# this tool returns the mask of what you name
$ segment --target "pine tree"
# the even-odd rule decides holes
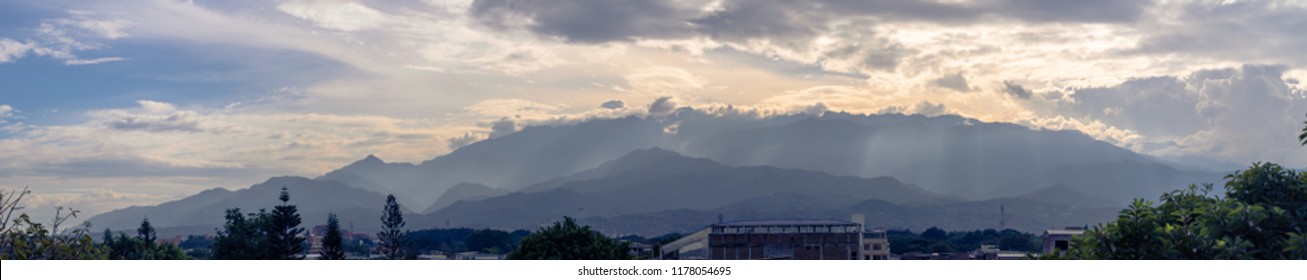
[[[112,243],[113,239],[112,231],[108,228],[106,228],[103,234],[102,241],[103,245],[104,243],[106,247],[112,247]]]
[[[302,259],[303,246],[305,241],[303,234],[306,229],[299,227],[302,221],[295,205],[288,205],[289,193],[287,187],[282,187],[279,199],[283,204],[275,207],[271,214],[265,228],[267,240],[269,244],[269,259]]]
[[[385,258],[393,260],[403,258],[405,255],[404,249],[408,242],[408,232],[402,230],[406,223],[403,218],[399,205],[393,195],[388,195],[381,219],[383,229],[378,234],[380,250]]]
[[[343,245],[343,240],[337,216],[333,213],[329,214],[326,228],[326,232],[322,240],[321,259],[326,260],[343,260],[345,256]]]
[[[147,247],[151,247],[157,239],[156,230],[152,226],[148,219],[149,218],[144,218],[137,232],[139,238],[143,241]]]
[[[141,259],[153,259],[152,254],[157,236],[156,231],[152,226],[148,219],[149,218],[144,218],[141,224],[137,231],[137,237],[140,241],[139,248],[137,248]]]

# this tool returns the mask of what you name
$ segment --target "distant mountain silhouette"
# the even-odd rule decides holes
[[[322,176],[378,192],[397,194],[406,205],[431,205],[451,187],[461,183],[478,183],[500,190],[534,192],[556,188],[562,181],[600,178],[632,167],[628,166],[594,167],[633,151],[657,147],[734,166],[771,166],[867,178],[889,176],[937,193],[974,200],[1016,196],[1057,185],[1114,201],[1128,201],[1137,197],[1150,198],[1191,183],[1219,182],[1221,174],[1182,171],[1152,157],[1140,155],[1074,131],[1033,130],[1020,125],[982,122],[957,116],[857,115],[829,112],[821,116],[803,115],[770,116],[765,118],[717,116],[685,108],[668,117],[629,117],[617,119],[595,119],[571,125],[529,127],[517,133],[478,142],[416,165],[385,163],[373,156]],[[638,167],[658,158],[656,151],[642,161],[619,161]],[[577,174],[590,169],[593,173]]]
[[[800,193],[826,208],[842,207],[869,199],[878,199],[906,204],[944,203],[952,200],[885,177],[871,179],[831,175],[818,172],[770,167],[732,167],[718,164],[707,159],[684,157],[669,151],[655,148],[633,152],[623,157],[569,177],[576,180],[552,180],[557,185],[551,188],[538,188],[532,192],[521,192],[469,202],[461,201],[425,216],[426,223],[437,224],[447,220],[458,226],[476,225],[509,228],[531,228],[565,215],[580,217],[606,217],[657,212],[678,209],[708,210],[757,203]],[[610,176],[591,179],[594,175],[612,171]]]
[[[231,191],[220,189],[207,190],[193,196],[155,206],[134,206],[93,216],[89,220],[97,229],[110,228],[116,231],[132,231],[139,226],[143,218],[149,218],[152,224],[160,228],[172,228],[209,229],[202,232],[186,232],[191,233],[211,233],[225,222],[225,209],[238,208],[247,213],[257,212],[261,209],[270,210],[281,203],[278,199],[281,187],[285,186],[291,194],[290,203],[296,205],[306,227],[326,223],[327,214],[333,212],[338,215],[343,227],[347,227],[352,223],[360,230],[374,230],[380,227],[378,220],[386,198],[377,193],[352,187],[337,181],[312,180],[300,177],[276,177],[246,189]]]
[[[250,212],[276,205],[276,191],[284,184],[292,189],[292,202],[300,206],[306,224],[320,224],[328,211],[336,212],[343,221],[357,221],[358,230],[375,229],[384,194],[394,194],[407,210],[426,214],[411,216],[409,226],[416,229],[449,225],[529,230],[567,215],[602,223],[602,229],[654,232],[686,223],[658,224],[670,215],[684,215],[690,222],[727,214],[745,217],[847,218],[849,213],[862,213],[886,226],[914,227],[931,223],[964,227],[995,227],[999,205],[1007,207],[1012,228],[1058,227],[1113,217],[1104,205],[1116,209],[1134,197],[1152,198],[1191,183],[1220,182],[1221,174],[1188,171],[1072,131],[1037,130],[1013,124],[981,122],[956,116],[822,114],[766,116],[723,114],[681,109],[669,115],[586,120],[575,124],[529,127],[512,134],[478,142],[421,163],[389,163],[372,155],[315,179],[282,176],[240,191],[210,190],[180,200],[149,207],[130,207],[92,217],[97,226],[132,229],[146,216],[158,227],[192,228],[221,225],[223,210],[236,206]],[[621,217],[651,219],[645,228]]]

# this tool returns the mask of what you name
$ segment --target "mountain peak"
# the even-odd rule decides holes
[[[352,163],[341,169],[357,168],[364,167],[382,166],[387,164],[386,162],[372,154],[368,154],[365,158]]]

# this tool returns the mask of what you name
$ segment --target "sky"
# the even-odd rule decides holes
[[[26,208],[39,217],[63,204],[90,215],[131,205],[153,205],[217,187],[239,190],[277,175],[317,176],[373,154],[389,162],[421,162],[473,142],[510,133],[525,126],[571,120],[646,114],[668,104],[696,108],[732,107],[768,115],[829,110],[857,113],[956,114],[985,121],[1018,123],[1036,129],[1075,129],[1104,142],[1195,168],[1229,170],[1260,160],[1307,167],[1307,151],[1296,142],[1307,103],[1307,1],[961,0],[913,1],[785,0],[543,1],[501,0],[129,1],[0,0],[0,189],[31,188]]]

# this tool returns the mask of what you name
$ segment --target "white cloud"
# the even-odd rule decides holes
[[[2,119],[12,117],[15,110],[12,106],[5,104],[0,104],[0,119]]]
[[[667,66],[650,66],[633,71],[625,75],[624,78],[629,88],[623,90],[653,96],[672,95],[678,95],[704,88],[708,81],[685,70],[680,68]]]
[[[0,38],[0,63],[5,63],[14,61],[17,59],[21,58],[34,48],[33,44],[18,41],[8,38]]]
[[[547,104],[523,99],[487,99],[472,105],[465,107],[466,110],[485,116],[496,117],[507,117],[520,116],[533,117],[545,115],[549,115],[560,112],[564,107],[556,105]]]
[[[127,59],[121,57],[102,57],[104,58],[86,59],[73,59],[65,60],[65,65],[89,65],[110,62],[122,61]]]
[[[329,1],[290,1],[277,6],[279,10],[302,19],[310,21],[323,28],[333,29],[352,32],[378,28],[389,21],[386,15],[361,3],[344,1]]]

